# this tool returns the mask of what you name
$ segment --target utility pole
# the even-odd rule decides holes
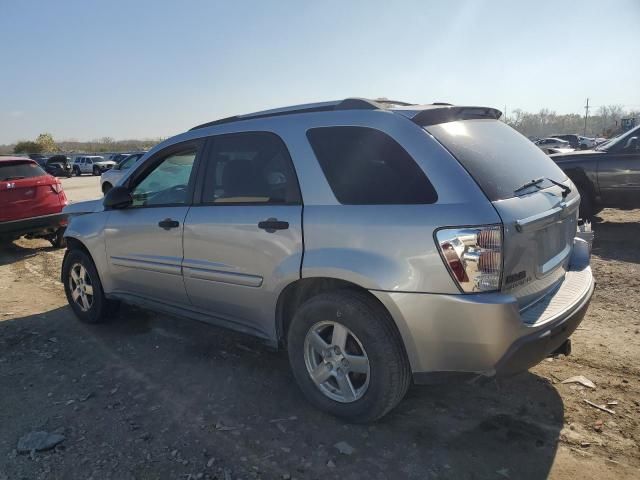
[[[584,130],[583,134],[586,138],[587,122],[588,115],[589,109],[589,98],[587,98],[586,101],[585,109],[584,126]]]

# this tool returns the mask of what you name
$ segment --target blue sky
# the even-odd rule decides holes
[[[203,122],[225,116],[285,105],[355,96],[391,98],[426,103],[435,101],[537,110],[545,106],[562,113],[581,112],[586,96],[594,105],[619,104],[640,110],[640,1],[419,1],[213,1],[81,0],[32,1],[0,0],[1,43],[0,47],[0,144],[35,138],[39,132],[50,131],[56,139],[88,140],[109,135],[118,139],[169,136]]]

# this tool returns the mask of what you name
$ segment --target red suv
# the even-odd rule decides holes
[[[32,159],[18,157],[0,157],[0,240],[12,240],[25,235],[30,238],[46,238],[56,247],[64,246],[63,234],[67,223],[66,216],[62,214],[62,209],[68,202],[61,183],[58,179],[48,174]]]

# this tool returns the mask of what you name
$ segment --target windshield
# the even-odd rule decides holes
[[[538,147],[516,131],[501,121],[482,119],[449,122],[426,127],[427,131],[449,150],[472,176],[491,201],[515,197],[521,187],[534,179],[544,178],[563,183],[567,178],[563,171]]]
[[[625,145],[628,138],[640,135],[640,125],[628,131],[623,133],[616,137],[595,147],[595,150],[602,151],[608,151]]]

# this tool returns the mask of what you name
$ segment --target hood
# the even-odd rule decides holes
[[[103,206],[103,199],[98,199],[94,200],[74,203],[68,205],[63,209],[63,213],[67,214],[71,216],[75,215],[79,215],[103,211],[104,207]]]
[[[592,156],[601,155],[605,152],[591,149],[586,150],[576,150],[571,152],[565,153],[561,153],[553,154],[549,155],[553,160],[557,162],[559,161],[580,158],[588,157]]]

